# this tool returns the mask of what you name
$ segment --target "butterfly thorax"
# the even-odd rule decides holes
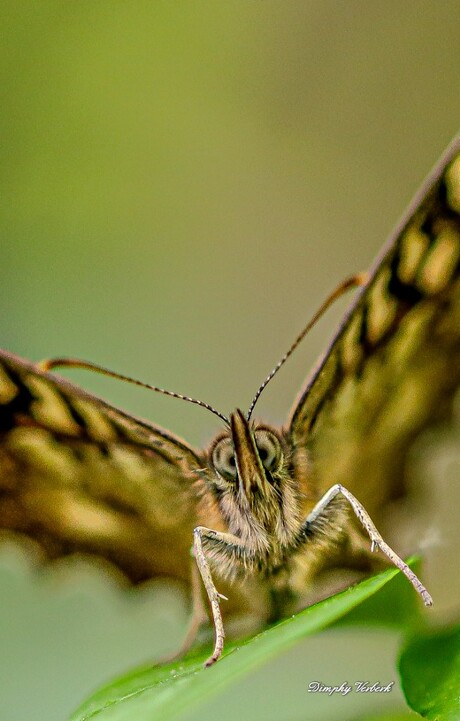
[[[290,454],[282,436],[267,426],[250,424],[239,409],[230,416],[230,430],[219,436],[211,446],[209,461],[210,470],[209,483],[229,532],[240,540],[244,551],[244,567],[252,566],[261,570],[267,570],[283,564],[285,559],[298,543],[301,524],[300,503],[290,467]]]

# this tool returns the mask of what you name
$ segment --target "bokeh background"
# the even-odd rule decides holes
[[[258,385],[326,295],[344,276],[367,267],[416,189],[460,125],[460,3],[453,1],[372,2],[242,0],[26,2],[4,0],[1,9],[1,187],[0,338],[2,347],[33,359],[65,354],[86,358],[146,381],[205,399],[226,414],[238,405],[246,409]],[[91,690],[112,676],[177,647],[185,628],[188,610],[184,599],[164,588],[124,595],[92,569],[35,574],[20,551],[7,546],[0,554],[0,700],[4,720],[62,721]],[[190,709],[188,721],[218,717],[222,721],[240,714],[252,719],[345,719],[399,704],[397,689],[387,698],[361,696],[315,698],[307,694],[308,682],[395,681],[394,658],[399,639],[390,633],[341,630],[310,640],[198,712]],[[428,549],[427,577],[442,621],[453,616],[460,589],[457,523],[460,431],[452,430],[431,447],[420,475],[434,488],[433,525],[440,541]],[[206,444],[217,429],[216,418],[197,408],[84,373],[71,377],[119,405],[171,429],[196,445]],[[260,401],[259,415],[282,424],[300,386],[349,301],[343,301],[322,320]]]

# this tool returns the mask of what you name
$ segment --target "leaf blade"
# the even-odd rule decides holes
[[[410,639],[402,651],[399,662],[399,667],[403,690],[409,705],[423,717],[433,721],[457,721],[460,717],[460,624],[446,629],[428,631]]]
[[[390,569],[378,575],[363,581],[357,585],[302,611],[294,617],[282,621],[257,635],[238,644],[228,645],[225,655],[217,664],[209,669],[204,669],[202,665],[209,652],[209,648],[196,651],[179,662],[135,671],[119,679],[94,694],[73,714],[71,721],[88,721],[95,718],[99,721],[127,721],[132,718],[138,721],[149,721],[153,718],[160,718],[164,721],[171,721],[180,717],[183,712],[204,701],[273,658],[291,648],[297,641],[330,625],[370,598],[399,574],[396,569]]]

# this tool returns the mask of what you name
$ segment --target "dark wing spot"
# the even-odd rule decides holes
[[[18,425],[17,421],[17,417],[22,416],[30,416],[30,408],[35,398],[17,373],[9,368],[4,367],[7,374],[18,389],[18,393],[9,403],[0,406],[0,432],[6,433]]]

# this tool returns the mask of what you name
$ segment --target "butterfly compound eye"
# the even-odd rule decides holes
[[[227,480],[234,481],[237,475],[236,459],[233,445],[230,438],[224,438],[217,442],[212,452],[212,463],[216,471]]]
[[[265,429],[260,429],[255,431],[255,439],[259,454],[260,459],[265,469],[269,471],[274,471],[279,467],[282,457],[282,451],[280,442],[275,434]]]

